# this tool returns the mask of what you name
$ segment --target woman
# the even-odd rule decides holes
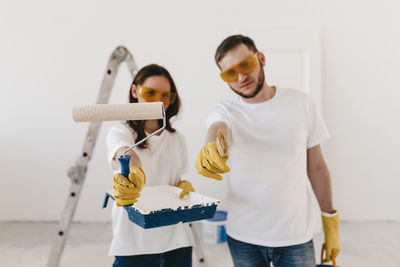
[[[166,68],[153,64],[142,68],[135,77],[129,92],[129,103],[139,103],[159,101],[163,102],[166,112],[166,128],[159,134],[154,136],[127,153],[131,158],[130,162],[131,174],[135,171],[136,178],[128,179],[136,185],[134,179],[138,178],[142,182],[137,191],[139,192],[145,181],[145,186],[162,185],[171,185],[183,188],[181,197],[190,191],[194,191],[189,181],[179,181],[182,174],[187,171],[187,149],[183,135],[176,131],[171,125],[170,119],[179,113],[180,105],[180,99],[174,81]],[[128,217],[127,211],[122,207],[114,206],[112,213],[113,237],[109,253],[115,256],[114,266],[178,266],[187,267],[191,266],[193,238],[188,225],[183,223],[158,228],[144,229],[131,222]],[[142,139],[147,135],[153,133],[162,126],[162,120],[148,120],[144,121],[127,121],[120,125],[111,128],[107,135],[108,158],[114,173],[120,172],[120,165],[117,159],[126,149]],[[117,204],[121,206],[127,204],[125,200]],[[116,181],[115,175],[114,180],[114,190]],[[130,203],[136,202],[135,198]]]

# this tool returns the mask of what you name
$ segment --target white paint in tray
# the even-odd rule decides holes
[[[133,204],[133,207],[143,214],[148,214],[152,212],[159,211],[163,209],[169,209],[176,210],[179,208],[184,209],[191,208],[196,205],[209,206],[220,203],[220,201],[194,192],[191,192],[180,200],[179,196],[182,190],[182,189],[174,186],[166,185],[161,185],[159,186],[154,186],[144,187],[140,194],[137,202]]]

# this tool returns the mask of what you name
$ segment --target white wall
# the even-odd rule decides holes
[[[110,54],[117,45],[124,45],[131,51],[139,66],[156,63],[166,66],[174,77],[182,96],[183,111],[176,127],[185,134],[189,145],[190,161],[194,164],[195,157],[204,140],[205,133],[204,124],[207,113],[219,99],[232,97],[230,90],[219,80],[218,71],[213,61],[213,54],[220,41],[244,25],[308,26],[322,28],[322,100],[323,114],[333,138],[322,147],[332,174],[335,206],[341,211],[343,220],[400,220],[399,167],[400,133],[399,114],[400,90],[399,86],[400,54],[399,2],[394,0],[380,1],[323,1],[319,0],[301,1],[177,1],[53,1],[9,1],[0,1],[0,84],[1,88],[0,107],[1,132],[0,147],[0,221],[21,220],[58,220],[67,197],[69,182],[65,172],[81,152],[87,125],[72,122],[71,109],[73,105],[94,103]],[[104,191],[111,186],[111,173],[106,161],[105,131],[112,123],[104,123],[92,160],[75,219],[87,221],[108,221],[110,210],[100,210]],[[111,99],[111,103],[125,103],[131,79],[125,66],[121,66]],[[191,179],[198,191],[213,196],[224,197],[224,184],[197,176],[193,169]]]

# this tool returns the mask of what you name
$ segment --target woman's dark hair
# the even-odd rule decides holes
[[[134,78],[132,84],[136,85],[142,85],[147,78],[154,76],[162,76],[168,79],[171,87],[171,92],[176,93],[177,96],[175,101],[171,104],[170,104],[166,110],[166,130],[172,133],[176,131],[171,125],[170,118],[178,114],[181,104],[180,98],[178,93],[174,82],[170,74],[164,67],[154,64],[150,64],[140,69]],[[144,131],[145,121],[143,120],[137,120],[133,121],[128,119],[127,123],[137,134],[135,142],[139,141],[146,137],[145,130]],[[138,99],[132,96],[132,90],[130,87],[129,92],[129,103],[137,103]],[[142,149],[147,148],[148,144],[147,139],[145,142],[141,143],[138,147]],[[164,120],[158,120],[158,123],[161,129]]]

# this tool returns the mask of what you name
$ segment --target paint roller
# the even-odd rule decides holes
[[[142,120],[163,119],[163,126],[156,131],[146,137],[124,151],[122,157],[121,155],[118,159],[121,165],[121,174],[128,177],[130,171],[129,164],[131,156],[125,154],[130,150],[142,143],[154,135],[166,128],[166,116],[164,106],[162,102],[148,102],[146,103],[113,104],[102,104],[84,105],[74,106],[72,110],[73,120],[76,122],[87,122],[110,121]]]
[[[122,155],[118,159],[121,165],[121,174],[128,177],[130,171],[129,168],[130,156],[125,153],[137,146],[161,131],[166,128],[166,113],[162,102],[149,102],[145,103],[115,104],[98,104],[82,106],[74,106],[72,112],[74,122],[122,121],[127,120],[140,120],[163,119],[163,126],[159,129],[133,145],[124,151]],[[212,202],[206,202],[208,199],[201,195],[200,198],[203,203],[192,207],[183,206],[176,210],[165,208],[150,214],[145,214],[131,205],[123,206],[127,211],[130,220],[143,228],[151,228],[165,226],[175,224],[179,222],[188,222],[212,218],[216,210],[218,200],[212,200]],[[226,142],[221,133],[219,131],[218,138],[220,153],[227,153],[227,149]],[[102,208],[106,207],[108,198],[113,196],[107,192]]]

